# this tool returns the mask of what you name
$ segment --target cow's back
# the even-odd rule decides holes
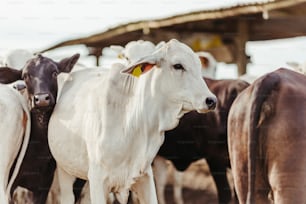
[[[305,116],[306,94],[303,87],[306,85],[306,77],[286,69],[280,69],[258,79],[237,98],[233,105],[229,115],[229,149],[233,170],[235,186],[240,203],[252,202],[254,199],[260,203],[269,203],[268,194],[270,190],[274,191],[274,201],[277,203],[281,202],[278,195],[283,194],[281,199],[288,198],[287,202],[296,199],[294,203],[299,203],[301,197],[293,194],[295,193],[287,188],[298,189],[301,187],[295,179],[302,179],[306,170],[306,159],[292,159],[298,155],[306,155],[306,138],[304,132],[306,127]]]
[[[306,114],[306,94],[305,90],[306,84],[306,76],[291,71],[279,70],[282,75],[279,89],[278,96],[275,96],[274,107],[272,105],[271,117],[268,116],[261,126],[260,137],[264,137],[266,141],[259,142],[259,149],[261,145],[265,145],[264,151],[261,153],[266,157],[268,182],[273,191],[274,203],[302,203],[306,202],[306,196],[304,196],[303,189],[306,184],[305,175],[306,177],[306,122],[305,118]]]

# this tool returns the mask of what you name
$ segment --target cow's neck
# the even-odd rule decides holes
[[[49,119],[50,119],[53,109],[54,108],[51,108],[47,110],[43,110],[33,109],[31,111],[31,135],[34,135],[38,137],[42,137],[46,139],[47,141],[47,135]]]
[[[158,83],[153,83],[150,81],[154,81],[154,75],[147,74],[147,79],[142,81],[139,79],[134,85],[134,92],[130,98],[130,102],[127,106],[131,113],[126,115],[130,116],[127,121],[132,124],[134,123],[136,129],[142,126],[138,124],[143,124],[142,120],[146,120],[146,124],[151,124],[148,126],[153,128],[149,131],[156,131],[163,134],[166,131],[172,129],[178,125],[179,120],[183,115],[182,104],[175,103],[175,101],[171,101],[168,95],[162,95],[161,91],[158,91]]]
[[[162,96],[156,93],[152,83],[140,84],[142,83],[136,83],[134,89],[134,93],[131,97],[127,105],[127,109],[130,114],[125,114],[127,118],[125,127],[128,132],[125,133],[131,137],[132,145],[136,150],[136,157],[140,161],[144,162],[142,168],[146,168],[150,165],[157,153],[164,140],[164,133],[166,130],[173,129],[179,123],[179,119],[182,115],[181,112],[182,106],[174,103],[170,103],[167,96]]]

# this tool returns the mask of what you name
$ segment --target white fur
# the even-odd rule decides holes
[[[127,64],[132,64],[144,57],[150,55],[156,50],[165,45],[165,41],[162,41],[155,46],[152,42],[148,41],[140,40],[136,40],[138,41],[132,41],[128,43],[127,43],[125,47],[119,46],[110,46],[110,47],[113,51],[117,53],[117,56],[123,60],[123,63]],[[210,53],[202,51],[203,52],[196,52],[196,53],[200,58],[204,58],[208,61],[208,65],[203,65],[202,63],[202,76],[210,77],[211,78],[215,78],[216,76],[216,71],[217,63],[215,59]]]
[[[19,70],[23,68],[23,67],[29,59],[33,58],[35,56],[30,51],[22,49],[16,49],[8,52],[7,54],[3,59],[2,65],[17,69]]]
[[[152,54],[156,49],[154,44],[152,42],[148,41],[139,40],[137,41],[132,41],[128,43],[127,43],[125,47],[119,46],[111,46],[110,48],[117,53],[117,56],[122,59],[125,64],[131,64],[137,61],[141,58]]]
[[[178,171],[174,166],[171,161],[168,160],[160,156],[156,156],[153,163],[154,163],[153,168],[157,194],[159,204],[166,204],[165,193],[165,188],[168,183],[167,184],[169,173],[173,179],[173,193],[175,204],[184,204],[183,195],[182,196],[183,184],[183,176],[184,172]]]
[[[213,78],[216,78],[216,73],[217,63],[215,59],[210,53],[202,51],[203,52],[197,52],[196,54],[201,58],[203,58],[207,60],[208,61],[208,65],[203,65],[202,63],[202,76]]]
[[[94,69],[72,73],[65,83],[49,123],[49,143],[51,151],[57,162],[59,170],[59,180],[61,192],[61,203],[73,204],[72,183],[75,177],[89,180],[91,200],[93,204],[105,204],[109,193],[114,192],[121,203],[126,203],[129,190],[135,191],[141,203],[146,204],[157,203],[156,195],[151,166],[152,161],[163,141],[165,131],[175,128],[183,114],[192,110],[204,111],[208,109],[205,101],[207,97],[214,97],[201,77],[201,64],[196,54],[187,46],[175,40],[171,40],[154,53],[143,60],[144,64],[148,62],[156,64],[152,69],[138,78],[121,73],[123,66],[115,65],[109,71]],[[173,69],[173,64],[181,63],[185,67],[185,71]]]
[[[1,134],[0,151],[0,203],[8,203],[9,198],[9,194],[13,180],[16,178],[17,173],[19,169],[24,156],[29,141],[30,127],[30,119],[29,110],[27,104],[25,100],[17,91],[10,87],[6,85],[0,84],[0,111],[1,115],[0,120],[0,130]],[[8,180],[10,169],[18,152],[21,147],[20,155],[19,156],[9,184],[8,185]]]

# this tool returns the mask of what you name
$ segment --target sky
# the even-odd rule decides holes
[[[22,48],[34,51],[40,50],[66,40],[81,37],[85,37],[100,32],[115,26],[133,21],[167,17],[173,15],[204,9],[213,9],[225,4],[230,7],[242,2],[247,3],[253,1],[249,0],[158,0],[151,1],[146,0],[0,0],[0,56],[12,49]],[[302,63],[306,60],[305,54],[306,48],[306,38],[302,37],[288,40],[277,40],[266,42],[252,42],[247,44],[247,53],[252,57],[253,64],[248,66],[249,71],[255,75],[272,70],[276,67],[285,66],[287,61],[294,61]],[[225,64],[219,63],[220,71],[218,75],[232,77],[236,75],[235,66],[225,66]],[[66,49],[60,49],[61,53],[70,52],[79,52],[85,56],[87,52],[83,46],[79,46]],[[256,0],[259,2],[268,0]]]

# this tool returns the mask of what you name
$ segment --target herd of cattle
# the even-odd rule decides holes
[[[214,80],[216,63],[212,56],[206,52],[195,53],[186,45],[176,40],[156,44],[146,41],[135,41],[128,43],[125,47],[111,46],[121,59],[121,63],[115,63],[109,68],[88,68],[78,63],[79,54],[56,61],[40,54],[36,56],[26,51],[19,50],[1,60],[0,77],[0,129],[1,133],[0,154],[0,204],[70,204],[79,203],[86,204],[127,203],[131,194],[134,203],[147,204],[165,204],[164,190],[166,183],[166,176],[165,162],[171,161],[177,171],[173,171],[177,188],[182,183],[180,173],[188,168],[192,163],[204,158],[206,160],[216,185],[219,203],[237,202],[242,203],[305,203],[306,173],[306,124],[304,107],[306,106],[306,75],[283,68],[267,74],[249,83],[240,79]],[[227,169],[231,169],[234,182],[234,192],[232,192],[227,176]],[[179,189],[175,199],[177,204],[184,203]]]

